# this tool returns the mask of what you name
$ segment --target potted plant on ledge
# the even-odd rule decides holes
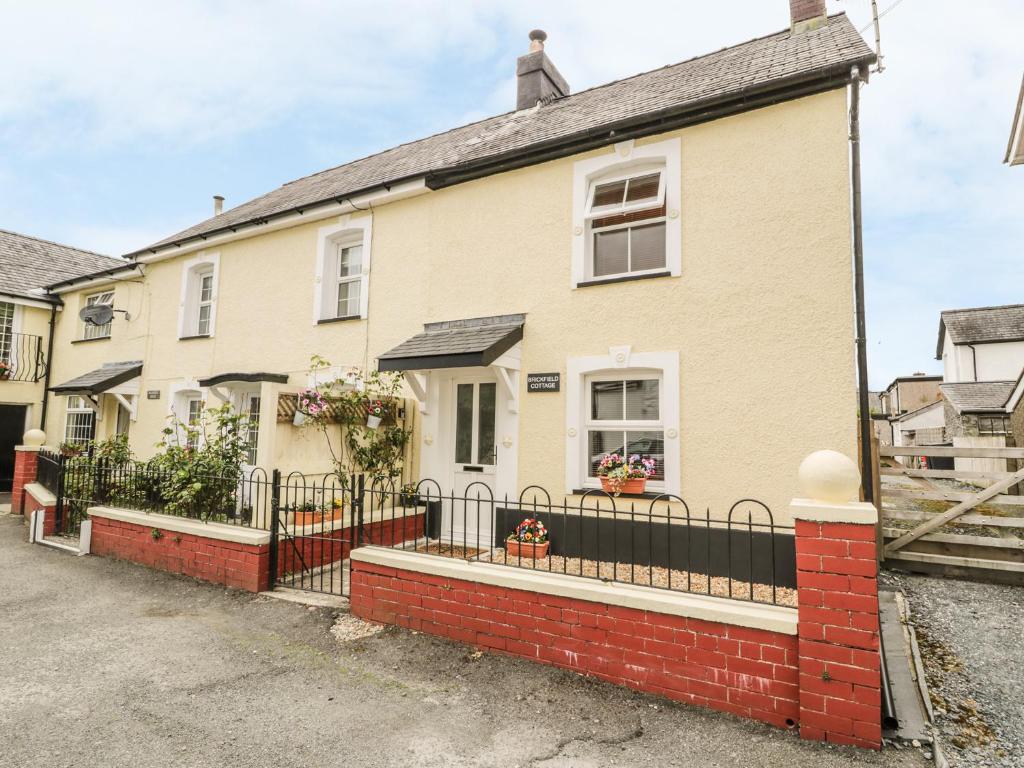
[[[8,361],[0,360],[0,380],[9,380],[11,375],[13,365]]]
[[[655,473],[656,462],[650,458],[644,458],[637,454],[624,457],[616,453],[603,455],[597,470],[597,474],[600,479],[603,490],[616,496],[623,493],[630,494],[641,494],[645,492],[647,479]]]
[[[548,537],[548,533],[543,523],[538,520],[527,518],[520,523],[506,541],[506,550],[509,557],[518,558],[543,559],[547,557],[550,543]]]

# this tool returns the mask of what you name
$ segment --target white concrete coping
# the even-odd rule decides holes
[[[15,452],[38,452],[44,449],[44,446],[40,445],[15,445]]]
[[[810,499],[802,499],[798,498],[792,500],[790,508],[791,514],[794,519],[818,522],[829,522],[873,525],[877,523],[878,517],[878,512],[875,506],[866,502],[829,503]]]
[[[42,485],[36,482],[25,484],[24,490],[28,493],[40,504],[44,506],[56,506],[56,496]]]
[[[291,522],[293,513],[288,513],[286,526],[290,536],[315,536],[351,527],[353,523],[353,516],[350,507],[336,518],[298,526]],[[408,517],[424,514],[426,510],[425,505],[414,507],[406,507],[389,505],[382,508],[365,509],[363,517],[363,526],[380,523],[385,524]],[[269,511],[264,514],[269,520]]]
[[[366,546],[352,550],[350,557],[354,561],[508,588],[679,616],[793,635],[797,634],[797,609],[763,604],[621,583],[605,582],[569,575],[537,571],[489,563],[459,560],[421,553],[375,546]]]
[[[255,546],[261,546],[270,544],[270,531],[213,522],[209,523],[194,519],[105,506],[97,506],[87,509],[90,518],[99,517],[134,524],[141,526],[188,534],[211,539]]]

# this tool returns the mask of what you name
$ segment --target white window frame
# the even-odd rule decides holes
[[[90,439],[94,440],[96,436],[97,424],[98,419],[96,409],[84,396],[70,395],[67,399],[65,413],[65,421],[63,435],[63,442],[78,445],[83,445],[88,443]],[[92,437],[84,439],[69,437],[69,430],[72,425],[72,416],[76,417],[88,413],[92,422]]]
[[[604,371],[585,375],[583,383],[583,413],[581,435],[583,443],[583,465],[580,478],[589,487],[599,487],[599,478],[589,476],[592,456],[589,441],[590,431],[657,432],[662,433],[663,445],[668,442],[664,439],[665,429],[662,418],[663,412],[664,388],[662,371],[631,368],[626,370]],[[620,382],[632,380],[650,380],[657,381],[659,386],[659,418],[655,420],[604,420],[594,419],[592,414],[593,396],[591,384],[601,382]],[[650,480],[647,486],[652,490],[664,490],[665,482]]]
[[[102,305],[113,307],[116,290],[112,287],[83,296],[83,307]],[[112,334],[112,318],[111,321],[101,326],[98,326],[82,321],[83,332],[81,339],[90,340],[110,338]],[[100,300],[107,296],[109,300]]]
[[[592,421],[589,416],[590,382],[598,379],[618,380],[634,378],[659,378],[660,418],[658,422],[647,421],[621,422],[638,431],[664,431],[664,481],[649,481],[648,488],[653,492],[681,494],[681,463],[679,435],[680,403],[679,352],[633,352],[629,346],[609,348],[608,354],[569,358],[567,362],[566,389],[565,481],[567,494],[578,489],[600,488],[599,480],[588,478],[589,460],[588,428]],[[620,422],[615,422],[613,428],[618,430]]]
[[[666,171],[663,163],[658,162],[648,166],[642,165],[633,166],[624,172],[607,175],[598,175],[588,180],[588,190],[585,217],[589,219],[617,216],[659,207],[664,203]],[[601,186],[643,176],[652,175],[656,172],[659,176],[659,185],[655,198],[631,203],[624,201],[613,206],[603,206],[595,210],[594,205],[594,200],[597,188]]]
[[[681,139],[674,138],[647,144],[638,144],[631,140],[615,144],[607,153],[575,162],[573,166],[573,224],[571,254],[571,288],[583,283],[666,272],[679,277],[682,271],[681,184]],[[666,213],[664,219],[656,218],[615,226],[620,229],[665,221],[665,264],[664,268],[593,277],[593,219],[618,215],[660,206],[661,202],[653,203],[623,204],[623,209],[590,211],[596,185],[652,172],[657,169],[662,170],[659,185],[659,200],[664,202]]]
[[[5,310],[0,317],[5,318],[9,317],[9,326],[6,320],[0,321],[0,360],[11,364],[11,375],[16,377],[18,364],[17,356],[18,350],[16,342],[17,335],[21,332],[22,311],[20,305],[14,302],[0,300],[0,306],[10,306],[9,315]]]
[[[219,287],[219,253],[201,253],[195,257],[183,263],[182,268],[178,324],[178,339],[200,336],[212,338],[215,334]],[[199,312],[202,278],[212,274],[212,290],[210,302],[206,302],[210,307],[208,334],[199,334]]]
[[[214,301],[213,297],[214,295],[213,284],[214,280],[212,268],[202,270],[197,272],[196,277],[198,285],[196,325],[197,335],[204,336],[210,335],[212,320],[212,316]],[[204,282],[209,279],[210,294],[209,298],[203,299]],[[202,328],[204,320],[202,316],[204,308],[208,308],[208,313],[206,319],[206,329]]]
[[[337,223],[318,229],[317,257],[314,290],[313,313],[313,324],[341,319],[365,319],[368,315],[369,281],[372,253],[372,214],[355,217],[348,215],[342,216]],[[354,245],[362,245],[362,261],[360,274],[351,278],[345,278],[346,282],[360,281],[359,314],[339,318],[337,314],[338,300],[338,287],[342,281],[339,277],[339,261],[341,248]]]

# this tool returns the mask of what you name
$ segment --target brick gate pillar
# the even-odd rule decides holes
[[[798,647],[800,698],[800,731],[803,738],[878,749],[881,745],[881,679],[877,585],[876,536],[877,509],[871,504],[847,500],[857,495],[861,478],[850,458],[829,450],[809,455],[800,469],[801,486],[809,498],[793,500],[791,510],[795,523],[798,599]]]
[[[38,454],[45,441],[45,435],[41,430],[33,429],[25,433],[22,444],[15,447],[15,459],[11,501],[11,511],[15,514],[24,514],[23,508],[24,486],[36,482],[38,467]]]

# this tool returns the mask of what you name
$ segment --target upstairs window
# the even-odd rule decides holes
[[[212,270],[202,272],[198,274],[199,286],[199,292],[197,322],[197,335],[206,336],[210,334],[213,305],[213,274]]]
[[[92,339],[109,338],[111,334],[112,321],[102,325],[94,325],[90,323],[84,323],[84,328],[83,339]],[[114,291],[105,291],[103,292],[91,295],[86,298],[86,306],[106,305],[113,306],[114,295]]]
[[[647,170],[627,176],[596,181],[591,184],[586,210],[587,226],[590,242],[589,278],[606,278],[664,271],[666,267],[666,217],[664,172]]]
[[[15,304],[4,302],[0,302],[0,361],[5,362],[10,362],[13,344]]]
[[[360,313],[360,303],[362,283],[362,262],[363,248],[361,244],[338,245],[336,258],[338,267],[336,298],[336,318],[358,317]]]
[[[216,323],[219,275],[219,254],[204,254],[188,261],[183,265],[179,314],[179,339],[214,336]]]
[[[344,217],[340,223],[322,228],[318,231],[317,260],[314,301],[314,320],[317,324],[366,318],[368,309],[369,279],[370,272],[372,216],[364,215],[357,217]]]

